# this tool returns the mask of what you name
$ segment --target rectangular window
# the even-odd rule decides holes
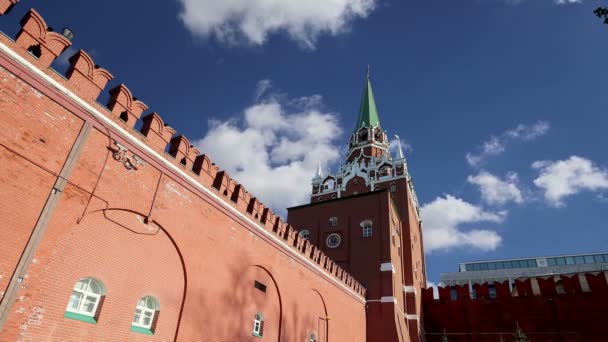
[[[578,264],[584,264],[585,262],[584,257],[582,256],[576,256],[575,259],[575,263]]]
[[[266,292],[267,287],[265,287],[267,286],[261,283],[262,282],[255,281],[254,283],[254,287],[259,290],[263,292]]]
[[[595,255],[594,258],[595,262],[598,263],[603,263],[604,261],[604,257],[601,255]]]
[[[548,258],[547,261],[549,266],[556,266],[557,264],[556,258]]]
[[[566,264],[569,265],[573,265],[575,264],[575,260],[574,257],[568,257],[564,258],[566,259]]]
[[[537,265],[537,261],[533,259],[529,259],[531,260],[528,260],[528,267],[534,268],[532,267],[538,267]]]
[[[592,256],[584,256],[584,260],[586,264],[589,264],[594,263],[594,257]]]
[[[496,263],[489,263],[488,266],[489,270],[495,270],[496,268]]]
[[[557,264],[558,266],[562,266],[566,265],[566,261],[565,258],[561,257],[557,257],[559,258],[556,258]]]
[[[497,295],[496,289],[494,284],[493,283],[488,285],[489,294],[489,298],[494,299],[498,296]]]
[[[488,265],[487,263],[483,263],[480,265],[480,269],[483,271],[488,270]]]

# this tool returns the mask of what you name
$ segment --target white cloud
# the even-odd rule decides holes
[[[492,212],[486,211],[481,208],[456,197],[449,195],[445,195],[445,198],[438,197],[431,202],[424,205],[421,210],[421,214],[423,219],[425,251],[429,252],[441,249],[448,249],[454,247],[471,247],[483,250],[493,250],[500,245],[502,239],[494,230],[480,229],[472,229],[466,230],[461,225],[484,222],[499,223],[503,221],[506,216],[506,211]]]
[[[584,190],[595,191],[604,189],[608,189],[608,170],[600,168],[594,165],[592,161],[578,156],[572,156],[566,160],[550,161],[537,161],[532,164],[533,168],[539,170],[539,176],[534,180],[534,184],[543,190],[545,199],[553,206],[564,206],[563,198],[580,192]]]
[[[506,131],[497,136],[492,136],[479,147],[479,151],[475,153],[470,152],[466,154],[466,159],[469,165],[476,167],[482,164],[488,157],[498,155],[506,151],[507,144],[513,141],[530,141],[547,133],[550,128],[549,122],[539,121],[532,125],[526,125],[520,124],[514,128]]]
[[[337,139],[341,138],[341,131],[336,114],[321,110],[322,99],[320,95],[290,99],[283,94],[278,95],[269,88],[263,91],[266,95],[244,110],[243,117],[237,120],[211,121],[208,133],[194,144],[203,152],[210,155],[213,162],[228,170],[233,178],[244,184],[249,191],[275,210],[279,214],[283,214],[286,207],[308,202],[311,188],[310,182],[319,161],[325,166],[337,161],[339,157]],[[267,81],[262,81],[257,87],[270,87]]]
[[[518,203],[523,203],[523,197],[522,192],[517,185],[518,179],[517,173],[512,172],[508,173],[504,180],[486,171],[480,171],[476,176],[469,175],[467,181],[472,184],[478,185],[481,193],[482,199],[485,203],[493,205],[503,205],[511,201]]]
[[[582,0],[555,0],[554,2],[559,5],[570,4],[582,3]]]
[[[265,43],[269,34],[280,32],[286,32],[290,38],[308,48],[314,48],[316,41],[321,34],[336,35],[348,30],[349,25],[353,19],[366,17],[377,7],[377,0],[220,0],[179,0],[182,6],[179,16],[186,26],[193,34],[203,37],[213,36],[223,43],[236,44],[243,42],[255,45],[261,45]]]

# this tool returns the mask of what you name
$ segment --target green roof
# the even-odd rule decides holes
[[[368,77],[366,81],[366,86],[364,90],[362,99],[359,111],[358,119],[356,124],[355,131],[363,127],[374,127],[379,125],[379,117],[375,102],[369,77]]]

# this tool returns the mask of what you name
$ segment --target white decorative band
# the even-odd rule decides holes
[[[403,291],[407,293],[412,293],[416,294],[416,290],[415,286],[409,286],[403,285]]]
[[[383,303],[387,303],[389,302],[393,303],[397,303],[397,301],[395,297],[393,296],[384,296],[379,300]]]
[[[406,318],[409,320],[418,320],[418,315],[414,314],[406,314]]]
[[[393,271],[391,272],[395,273],[395,269],[393,264],[389,262],[390,263],[382,263],[380,266],[380,271]]]

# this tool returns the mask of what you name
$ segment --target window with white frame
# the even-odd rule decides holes
[[[338,217],[331,217],[329,220],[329,225],[333,227],[337,226],[338,219],[336,218]]]
[[[254,336],[261,337],[263,336],[263,323],[264,321],[262,313],[256,313],[255,316],[253,324],[253,329],[252,333]]]
[[[299,234],[300,237],[306,240],[308,240],[310,236],[310,234],[309,230],[305,229],[304,229],[300,231]]]
[[[95,317],[99,308],[100,299],[104,294],[103,285],[98,281],[91,278],[84,278],[79,280],[74,287],[67,306],[66,311],[77,314],[93,317]]]
[[[156,315],[159,310],[159,304],[157,299],[151,296],[143,296],[138,302],[136,306],[132,323],[132,327],[138,327],[146,329],[151,330]]]
[[[366,237],[371,237],[373,232],[373,224],[371,220],[365,220],[360,223],[360,225],[362,228],[362,237],[368,238]]]
[[[394,183],[393,182],[390,186],[390,191],[391,193],[395,193],[397,190],[397,185]]]

